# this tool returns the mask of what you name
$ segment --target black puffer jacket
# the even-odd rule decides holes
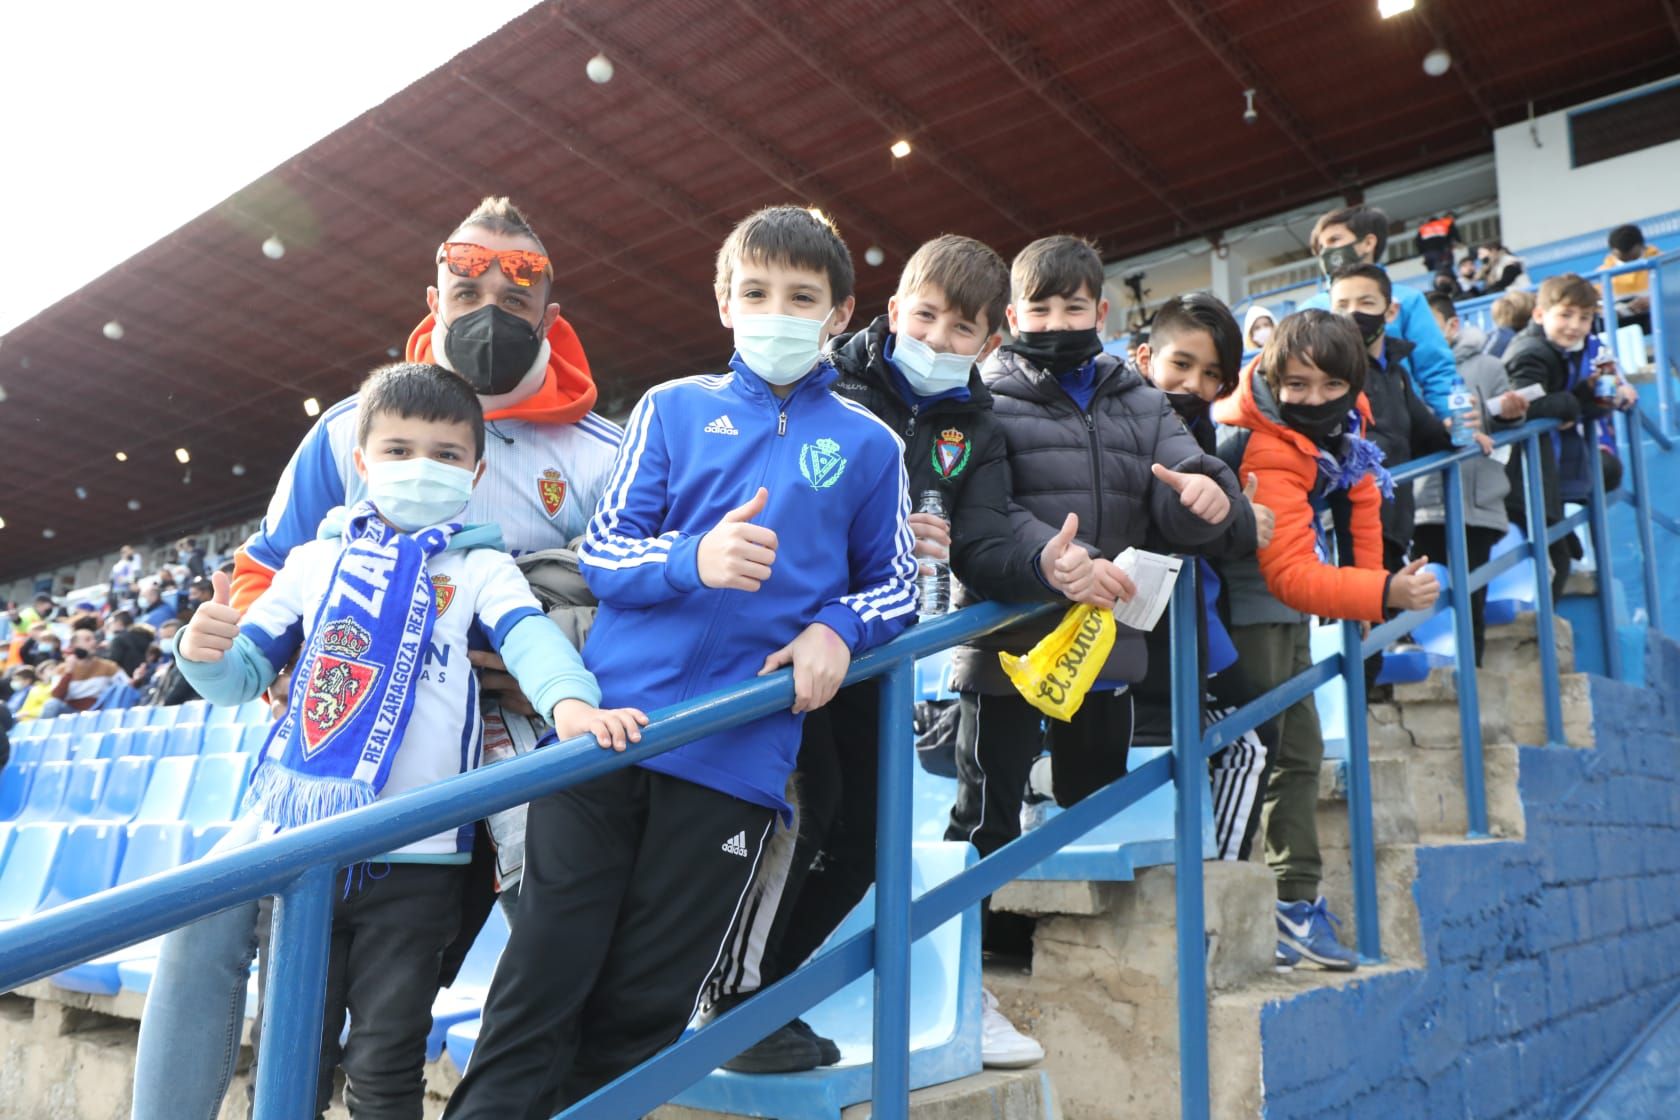
[[[898,387],[884,354],[890,321],[883,314],[864,329],[834,340],[830,359],[841,375],[832,390],[865,407],[889,426],[903,439],[912,506],[923,492],[936,489],[943,493],[945,510],[952,527],[951,567],[956,578],[982,598],[1006,600],[1040,599],[1051,594],[1035,573],[1038,552],[1015,538],[1010,519],[1010,476],[1003,431],[992,411],[993,397],[976,370],[970,375],[969,400],[941,400],[914,410]]]
[[[1453,449],[1451,438],[1442,422],[1415,391],[1410,358],[1415,346],[1405,339],[1384,336],[1384,365],[1369,357],[1365,390],[1372,414],[1371,440],[1384,452],[1384,466],[1390,470],[1425,454]],[[1393,498],[1383,503],[1382,520],[1384,539],[1401,544],[1410,543],[1415,519],[1414,487],[1409,483],[1396,486]]]
[[[1109,354],[1098,355],[1094,391],[1087,411],[1082,411],[1054,377],[1005,348],[992,356],[983,371],[994,396],[994,412],[1005,434],[1014,498],[1011,523],[1018,542],[1036,554],[1056,534],[1069,511],[1079,517],[1078,540],[1097,556],[1115,557],[1127,547],[1147,547],[1153,543],[1182,552],[1201,552],[1223,538],[1243,501],[1232,472],[1219,459],[1203,452],[1172,410],[1165,395],[1146,384],[1137,371]],[[1013,691],[996,656],[999,651],[1024,652],[1049,632],[1057,620],[1052,617],[986,636],[955,654],[955,684],[960,691],[1003,694]],[[1152,477],[1152,464],[1215,478],[1230,497],[1233,511],[1219,525],[1204,522],[1183,506],[1177,493]],[[1141,634],[1123,627],[1099,679],[1134,682],[1143,676],[1147,659]],[[1054,597],[1045,587],[1039,597]]]

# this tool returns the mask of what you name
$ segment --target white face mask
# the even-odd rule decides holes
[[[474,471],[423,458],[407,460],[370,461],[366,463],[368,496],[381,515],[400,529],[410,532],[450,521],[465,508],[473,489]]]
[[[1262,349],[1270,340],[1273,334],[1273,327],[1269,326],[1257,326],[1252,332],[1252,339],[1255,346]]]
[[[921,397],[932,397],[967,385],[974,360],[972,356],[936,352],[923,341],[898,331],[894,336],[894,347],[891,360],[903,375],[913,391]]]
[[[753,314],[735,316],[734,335],[736,350],[749,368],[767,383],[779,386],[790,385],[808,374],[821,358],[822,331],[829,318],[813,319],[787,315]]]

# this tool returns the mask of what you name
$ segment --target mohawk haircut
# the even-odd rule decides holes
[[[1357,205],[1334,210],[1323,215],[1315,222],[1310,239],[1311,251],[1316,254],[1322,250],[1321,237],[1324,230],[1330,226],[1339,225],[1347,227],[1353,234],[1357,241],[1371,234],[1376,237],[1373,260],[1382,261],[1388,241],[1389,223],[1388,214],[1379,208],[1361,205]]]
[[[414,362],[400,362],[377,368],[368,375],[358,391],[357,446],[365,448],[373,420],[382,414],[425,421],[463,422],[471,425],[474,434],[475,462],[483,459],[485,444],[485,428],[481,402],[463,379],[439,366]]]
[[[1317,308],[1295,312],[1287,316],[1278,324],[1273,337],[1264,349],[1259,360],[1260,373],[1275,396],[1279,393],[1284,372],[1291,360],[1298,360],[1322,370],[1326,375],[1347,382],[1354,397],[1364,390],[1369,353],[1351,319]]]
[[[1162,347],[1182,336],[1198,332],[1206,333],[1213,341],[1220,368],[1220,397],[1229,395],[1237,387],[1243,346],[1240,327],[1232,314],[1223,302],[1207,292],[1194,292],[1187,295],[1170,298],[1156,311],[1150,326],[1149,345],[1153,348]]]
[[[903,299],[925,288],[934,289],[963,317],[983,324],[987,334],[995,333],[1002,328],[1010,291],[1010,271],[999,254],[983,243],[964,236],[947,234],[926,242],[909,259],[899,280],[898,295]]]
[[[1012,300],[1035,301],[1057,296],[1071,298],[1083,290],[1095,301],[1103,298],[1104,272],[1101,257],[1095,245],[1085,238],[1063,234],[1042,238],[1027,245],[1015,258],[1011,267]]]
[[[855,273],[851,255],[834,226],[826,218],[800,206],[781,205],[760,209],[739,222],[721,245],[716,260],[715,289],[719,301],[728,300],[735,271],[744,262],[755,261],[821,272],[827,276],[836,305],[854,294]]]
[[[487,196],[451,231],[450,240],[469,227],[483,228],[504,236],[515,236],[527,238],[536,243],[540,251],[546,256],[547,250],[522,211],[505,196]]]

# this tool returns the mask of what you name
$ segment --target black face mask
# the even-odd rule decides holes
[[[1316,405],[1279,403],[1279,414],[1286,425],[1306,435],[1316,443],[1322,444],[1341,434],[1345,427],[1351,403],[1347,394]]]
[[[1370,346],[1383,336],[1386,328],[1386,315],[1355,311],[1350,314],[1365,345]]]
[[[1036,367],[1058,376],[1076,370],[1102,351],[1102,345],[1098,331],[1095,327],[1081,330],[1051,330],[1021,333],[1006,348],[1018,354]]]
[[[1344,269],[1354,267],[1363,263],[1356,247],[1357,242],[1345,245],[1324,249],[1318,254],[1321,268],[1327,277],[1332,277],[1338,272]]]
[[[1164,394],[1173,410],[1188,427],[1206,414],[1209,408],[1209,403],[1196,394],[1186,392]]]
[[[542,339],[529,323],[500,307],[492,305],[471,312],[448,324],[444,345],[445,355],[455,370],[479,396],[496,396],[512,391],[529,371],[541,348]]]

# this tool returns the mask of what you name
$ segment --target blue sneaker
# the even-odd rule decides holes
[[[1290,972],[1302,959],[1301,954],[1288,944],[1281,940],[1277,942],[1274,954],[1274,970],[1280,973]]]
[[[1300,901],[1286,904],[1280,901],[1276,904],[1276,919],[1280,943],[1296,950],[1303,958],[1328,970],[1353,971],[1358,967],[1358,956],[1339,942],[1334,928],[1341,923],[1328,909],[1321,895],[1314,903]]]

